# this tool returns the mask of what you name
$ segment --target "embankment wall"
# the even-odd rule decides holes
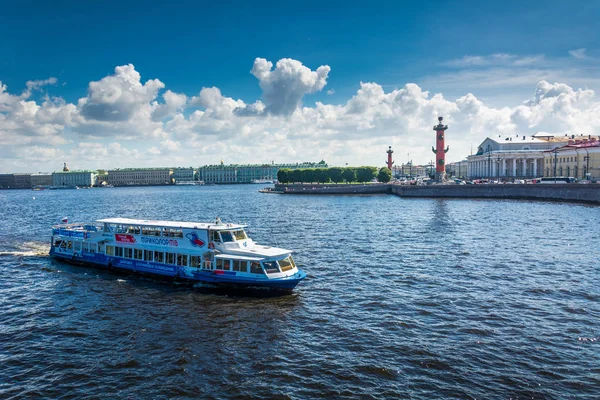
[[[422,197],[445,198],[492,198],[515,199],[529,199],[540,200],[585,202],[596,203],[600,204],[600,184],[561,184],[505,185],[507,184],[495,185],[441,185],[407,186],[391,185],[391,192],[401,197]]]

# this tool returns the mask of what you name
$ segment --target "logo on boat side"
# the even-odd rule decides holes
[[[195,247],[203,247],[205,244],[205,242],[199,238],[197,234],[194,232],[190,232],[192,233],[188,233],[186,236],[190,241],[191,244]]]
[[[136,243],[135,237],[133,235],[125,234],[115,234],[115,239],[117,242],[128,243]]]

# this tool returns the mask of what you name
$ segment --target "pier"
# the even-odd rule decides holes
[[[600,204],[600,184],[492,184],[470,185],[407,185],[385,184],[353,184],[347,185],[341,184],[337,185],[317,184],[278,184],[275,189],[285,194],[318,194],[341,195],[380,194],[393,194],[400,197],[415,198],[465,198],[516,199],[551,201],[582,202]]]

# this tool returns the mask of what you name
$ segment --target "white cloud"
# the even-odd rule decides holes
[[[103,78],[99,81],[90,82],[87,97],[80,99],[78,103],[78,110],[85,119],[100,121],[125,121],[129,119],[144,106],[156,98],[159,90],[165,87],[159,79],[148,80],[145,84],[141,84],[141,77],[132,64],[115,67],[115,74]]]
[[[578,48],[580,49],[570,50],[569,53],[570,55],[575,58],[580,60],[587,59],[588,57],[586,53],[586,48]]]
[[[327,90],[326,94],[328,95],[332,95],[335,94],[335,90],[334,89],[331,89]]]
[[[51,85],[55,85],[57,82],[57,78],[53,77],[51,77],[45,80],[38,80],[30,81],[26,82],[26,86],[29,91],[36,90],[37,90],[44,86]]]
[[[324,159],[332,165],[382,164],[388,144],[393,145],[398,163],[404,161],[406,152],[417,163],[427,163],[432,156],[430,149],[434,139],[432,128],[440,115],[449,126],[447,139],[451,148],[448,156],[450,161],[463,158],[487,136],[499,134],[531,134],[539,130],[552,132],[595,133],[600,127],[596,117],[600,110],[600,104],[592,88],[578,89],[559,80],[537,79],[532,67],[522,68],[517,64],[529,62],[506,54],[468,63],[504,64],[501,69],[508,72],[503,82],[509,87],[512,78],[519,87],[529,87],[526,94],[512,99],[509,105],[498,107],[473,92],[463,91],[454,97],[426,91],[441,85],[408,83],[389,91],[376,82],[361,82],[354,95],[342,104],[301,105],[303,96],[325,88],[330,68],[324,65],[313,72],[296,60],[282,59],[274,65],[263,59],[256,59],[252,73],[258,78],[263,94],[262,99],[249,103],[224,95],[218,87],[204,87],[193,97],[167,90],[162,93],[163,84],[156,78],[141,84],[140,75],[132,65],[117,67],[114,74],[90,83],[89,95],[74,105],[62,99],[45,97],[42,101],[30,100],[31,90],[53,82],[29,83],[21,94],[13,94],[0,82],[0,171],[33,171],[57,169],[64,160],[70,165],[88,168],[218,163],[222,159],[229,163],[318,161]],[[490,69],[474,70],[482,75],[479,87],[488,87],[484,76]]]
[[[259,84],[263,92],[263,96],[267,112],[277,115],[289,115],[300,106],[303,96],[323,89],[327,82],[328,75],[331,69],[328,65],[318,67],[316,71],[312,71],[300,62],[296,60],[285,58],[278,61],[274,70],[272,62],[262,58],[256,58],[251,73],[259,80]]]
[[[521,56],[512,54],[500,53],[487,55],[467,55],[460,58],[447,61],[441,64],[450,67],[461,68],[499,66],[508,66],[517,67],[528,66],[540,63],[544,60],[544,55],[533,55]]]

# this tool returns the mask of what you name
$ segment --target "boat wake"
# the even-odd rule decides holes
[[[49,248],[47,244],[39,242],[23,242],[20,246],[13,249],[0,249],[0,256],[8,256],[31,257],[43,257],[48,256]]]

